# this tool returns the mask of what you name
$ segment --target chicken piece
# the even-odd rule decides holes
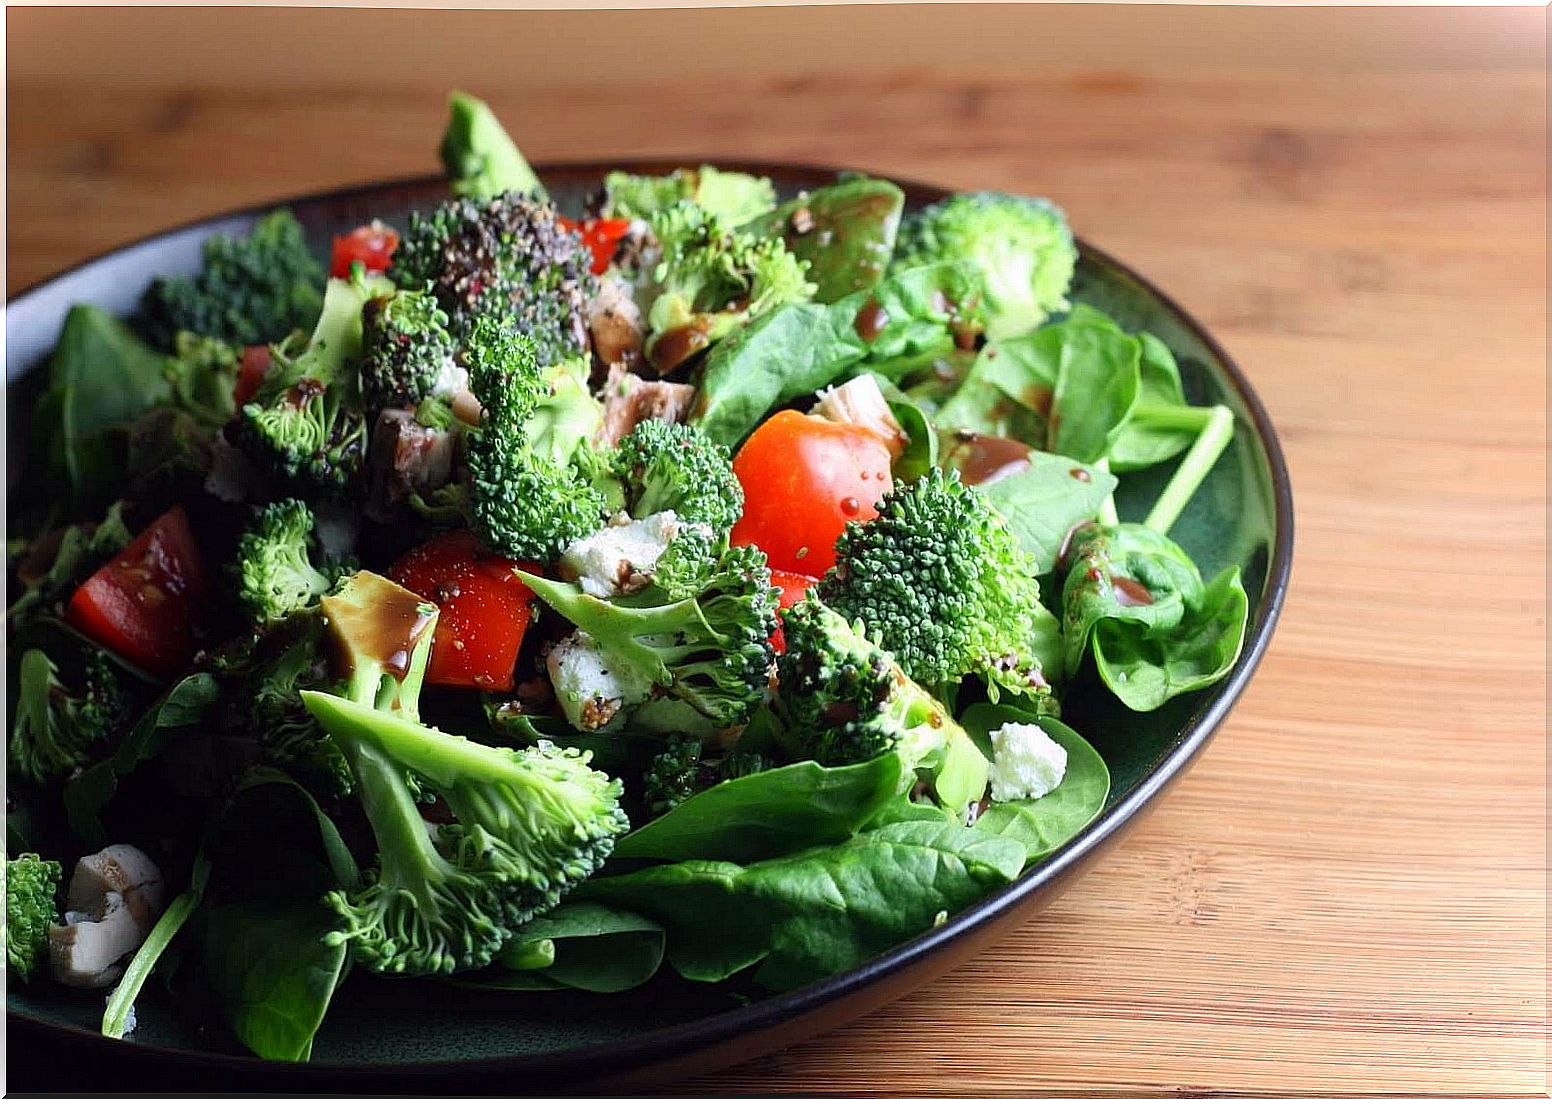
[[[69,883],[63,924],[49,927],[50,970],[60,983],[81,988],[109,988],[123,975],[125,960],[137,950],[150,932],[163,908],[164,885],[161,873],[149,857],[133,846],[118,844],[80,859]]]
[[[628,285],[622,278],[605,276],[599,280],[597,293],[586,305],[586,315],[594,353],[598,360],[607,366],[621,364],[628,367],[639,362],[644,338],[644,329],[641,311],[634,298]]]
[[[615,447],[642,421],[655,419],[667,422],[682,422],[686,417],[695,394],[694,387],[687,384],[659,381],[649,381],[630,373],[621,364],[614,364],[602,390],[604,404],[603,423],[594,441],[604,447]]]
[[[889,448],[893,458],[899,458],[909,443],[909,437],[893,413],[876,380],[872,375],[862,374],[838,386],[827,387],[816,394],[817,399],[811,414],[839,423],[850,423],[870,428],[880,436]]]
[[[368,452],[370,464],[368,510],[374,517],[386,517],[413,492],[423,494],[444,486],[452,477],[456,438],[452,432],[428,427],[418,423],[413,412],[401,409],[386,409],[379,415]]]

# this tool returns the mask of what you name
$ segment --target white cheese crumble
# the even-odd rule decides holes
[[[595,731],[608,725],[627,709],[645,700],[651,691],[652,684],[624,663],[615,660],[598,646],[591,636],[581,631],[577,631],[552,646],[546,658],[546,665],[556,696],[567,719],[572,726],[583,731]]]
[[[562,554],[559,564],[562,577],[577,581],[585,593],[604,599],[645,585],[662,553],[681,527],[673,511],[663,511],[635,521],[623,515],[608,526],[571,544]]]
[[[990,771],[991,800],[999,802],[1040,798],[1054,790],[1061,782],[1067,767],[1067,751],[1036,724],[1008,723],[991,733],[993,759]]]

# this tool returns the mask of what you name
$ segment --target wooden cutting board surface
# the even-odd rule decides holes
[[[698,1082],[707,1089],[972,1090],[1076,1086],[1516,1092],[1545,1090],[1546,922],[1546,24],[1543,10],[976,7],[576,13],[10,10],[7,286],[12,292],[103,249],[205,214],[286,194],[431,170],[446,88],[461,85],[492,100],[535,160],[644,155],[753,156],[855,166],[958,186],[1027,190],[1056,198],[1081,233],[1157,280],[1206,323],[1244,366],[1278,424],[1293,472],[1297,513],[1296,567],[1283,625],[1257,679],[1202,761],[1149,818],[1051,909],[988,955],[877,1014],[809,1043]]]

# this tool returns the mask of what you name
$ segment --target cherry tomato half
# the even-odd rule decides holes
[[[808,590],[818,582],[816,578],[796,573],[780,570],[773,570],[771,574],[772,582],[779,590],[778,610],[782,611],[802,601]],[[785,651],[785,640],[780,616],[778,613],[778,625],[771,639],[775,651],[779,654]]]
[[[388,570],[389,578],[438,605],[440,613],[428,666],[427,683],[503,691],[514,686],[514,666],[531,617],[533,594],[514,574],[514,566],[539,571],[535,564],[513,561],[484,551],[470,531],[454,531],[440,536],[408,552]]]
[[[239,371],[234,387],[234,398],[239,408],[253,399],[272,365],[272,353],[267,345],[245,346],[241,353]]]
[[[358,227],[346,235],[334,237],[330,273],[332,277],[341,278],[349,277],[352,263],[361,262],[368,273],[381,273],[387,269],[399,242],[399,234],[391,227],[375,220],[370,224]]]
[[[733,545],[754,544],[766,552],[771,568],[819,577],[835,563],[834,543],[849,521],[863,521],[877,517],[876,504],[892,487],[890,450],[878,433],[859,425],[834,422],[788,410],[777,413],[756,429],[734,457],[733,468],[745,492],[745,511],[731,533]]]
[[[603,274],[612,261],[620,241],[629,230],[630,220],[623,218],[590,218],[579,221],[562,216],[557,219],[566,228],[579,232],[585,244],[592,254],[592,274]]]
[[[97,570],[77,589],[67,605],[66,620],[89,637],[150,672],[166,677],[177,673],[189,663],[195,651],[193,624],[207,592],[207,581],[200,553],[182,507],[174,507],[145,528],[121,553]]]

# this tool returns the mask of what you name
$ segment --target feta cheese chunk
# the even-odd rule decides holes
[[[577,581],[584,592],[601,599],[640,589],[648,582],[658,559],[682,526],[673,511],[663,511],[635,521],[622,513],[608,526],[571,544],[562,554],[559,565],[563,578]]]
[[[569,723],[583,732],[596,731],[608,725],[626,710],[645,700],[650,693],[652,684],[628,666],[611,658],[586,632],[576,631],[552,647],[546,657],[546,665],[555,694]]]
[[[889,448],[893,457],[898,458],[904,451],[909,442],[909,438],[890,408],[875,378],[869,374],[862,374],[838,386],[828,387],[818,392],[812,414],[839,423],[849,423],[869,428],[879,435]]]
[[[1067,768],[1067,751],[1036,724],[1008,723],[991,733],[993,760],[990,772],[990,791],[992,800],[999,802],[1040,798],[1054,790],[1061,782]]]

